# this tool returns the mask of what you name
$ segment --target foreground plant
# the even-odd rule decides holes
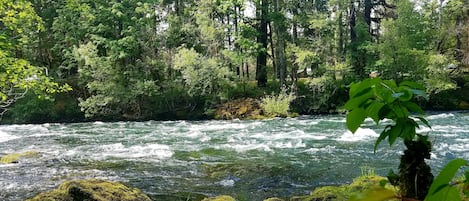
[[[440,189],[448,187],[430,187],[434,178],[431,172],[431,168],[425,163],[425,159],[430,159],[431,143],[426,135],[417,134],[416,129],[420,127],[419,122],[428,127],[430,126],[427,120],[421,116],[424,112],[417,104],[413,102],[413,97],[420,96],[426,98],[425,90],[422,85],[412,82],[405,81],[399,84],[392,80],[382,80],[379,78],[367,79],[351,85],[349,95],[349,100],[344,107],[349,111],[346,120],[347,128],[354,133],[368,117],[372,119],[377,124],[386,119],[392,120],[392,124],[386,125],[375,143],[374,150],[376,152],[377,147],[383,140],[388,139],[390,146],[394,144],[398,138],[402,140],[407,148],[401,158],[398,175],[391,172],[388,178],[391,184],[399,186],[400,195],[399,198],[403,200],[423,200],[429,195],[429,191],[434,194],[438,193]],[[454,173],[437,177],[436,183],[448,183],[454,175]],[[378,199],[379,200],[384,200],[397,197],[395,196],[388,196]],[[361,200],[377,200],[375,196],[373,199],[358,199]],[[457,166],[456,170],[461,167]],[[442,177],[446,179],[439,179]]]

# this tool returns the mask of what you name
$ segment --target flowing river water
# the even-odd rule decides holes
[[[399,156],[404,148],[401,142],[390,148],[386,141],[379,146],[376,154],[373,153],[373,145],[380,129],[369,120],[354,136],[345,129],[345,116],[330,115],[256,121],[168,121],[126,122],[104,123],[100,122],[65,124],[19,125],[0,125],[0,155],[30,151],[39,152],[39,156],[25,159],[15,164],[0,164],[0,200],[14,201],[29,198],[40,192],[55,188],[64,181],[72,179],[98,178],[121,182],[141,189],[155,200],[185,200],[192,195],[230,195],[242,201],[261,201],[268,197],[284,197],[294,195],[305,195],[318,186],[343,184],[362,174],[364,170],[373,169],[377,174],[384,175],[391,169],[397,170]],[[458,157],[469,159],[469,113],[458,112],[427,115],[433,129],[421,128],[419,133],[429,133],[434,145],[433,154],[428,162],[436,173],[450,160]]]

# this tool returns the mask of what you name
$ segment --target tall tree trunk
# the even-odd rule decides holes
[[[257,9],[257,13],[258,17],[260,20],[258,30],[257,42],[261,44],[261,46],[262,50],[259,51],[257,56],[256,69],[256,78],[258,87],[266,87],[267,83],[267,71],[266,67],[267,61],[267,43],[268,37],[267,28],[268,24],[267,19],[268,5],[267,0],[261,0],[261,5],[258,5],[256,9]]]
[[[277,20],[275,24],[276,26],[275,30],[276,30],[277,39],[276,46],[277,65],[279,73],[280,87],[282,88],[286,86],[286,68],[285,47],[285,34],[286,32],[285,21],[283,17],[279,17]],[[284,6],[283,4],[283,0],[276,0],[275,3],[275,10],[279,16],[284,14],[282,7]]]
[[[269,30],[270,30],[268,35],[271,49],[271,56],[273,67],[273,73],[275,78],[280,78],[279,72],[278,69],[277,61],[276,57],[277,53],[275,51],[275,45],[273,41],[273,36],[272,29],[273,31],[271,23],[268,23],[268,26]]]
[[[299,68],[297,63],[295,62],[294,61],[292,65],[291,76],[292,82],[291,89],[291,93],[296,96],[298,91],[298,72],[297,74],[298,68]],[[292,32],[293,30],[292,37],[292,41],[295,46],[298,46],[298,24],[295,19],[293,22],[293,27]],[[293,16],[299,15],[296,9],[293,9]]]

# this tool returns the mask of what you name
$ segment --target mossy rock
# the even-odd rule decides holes
[[[236,201],[233,197],[225,195],[221,195],[223,196],[219,196],[211,198],[206,198],[201,201]]]
[[[286,201],[284,199],[273,197],[275,198],[270,198],[263,200],[266,201]]]
[[[58,187],[58,189],[47,192],[42,193],[31,199],[26,201],[74,201],[78,200],[95,201],[151,201],[151,199],[141,191],[135,188],[130,188],[120,183],[108,181],[91,179],[93,180],[83,180],[69,181],[65,182]]]
[[[36,158],[40,156],[39,152],[33,151],[26,151],[28,152],[16,153],[8,154],[0,157],[0,163],[6,164],[19,163],[19,162],[21,159],[32,158]]]
[[[226,120],[235,119],[252,119],[255,117],[262,117],[262,110],[259,102],[256,100],[252,98],[240,98],[242,99],[237,99],[229,101],[225,103],[216,109],[215,116],[216,119],[228,119]]]
[[[286,200],[291,201],[341,201],[348,200],[355,195],[362,194],[370,190],[377,189],[381,189],[385,188],[393,191],[395,190],[391,185],[387,184],[383,187],[382,182],[388,180],[384,177],[372,175],[370,176],[362,176],[355,179],[352,183],[348,185],[336,186],[325,186],[316,188],[310,195],[304,196],[295,196]]]

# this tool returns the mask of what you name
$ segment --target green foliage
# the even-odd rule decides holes
[[[435,179],[430,187],[429,192],[424,201],[462,201],[461,195],[457,188],[455,183],[452,183],[452,180],[455,176],[458,170],[462,167],[468,165],[467,161],[463,159],[454,159],[447,164],[441,171]],[[465,181],[461,182],[466,188],[468,185],[468,180],[467,175]],[[467,189],[464,191],[467,197]]]
[[[42,22],[35,12],[30,2],[21,0],[15,1],[8,1],[2,0],[0,8],[0,23],[2,27],[0,31],[0,118],[8,109],[11,104],[24,97],[30,89],[39,94],[48,94],[72,90],[68,85],[60,85],[47,76],[47,69],[33,65],[20,54],[29,47],[35,32],[42,31]]]
[[[355,83],[350,86],[349,99],[345,105],[345,109],[349,111],[347,115],[347,128],[354,133],[368,116],[377,124],[385,118],[393,120],[394,125],[388,125],[381,133],[375,144],[375,151],[380,142],[388,138],[390,146],[394,143],[398,137],[404,140],[413,140],[416,134],[415,130],[419,125],[414,118],[411,118],[411,113],[422,114],[423,110],[411,100],[415,96],[425,96],[424,87],[414,82],[403,82],[398,85],[392,80],[382,80],[379,78],[374,78],[370,79],[366,79],[358,83]],[[419,120],[428,127],[431,127],[426,120],[419,116],[414,117]]]
[[[229,82],[226,78],[230,77],[231,73],[227,67],[221,65],[219,60],[215,58],[207,58],[199,54],[193,49],[181,48],[174,58],[174,68],[181,72],[184,83],[187,87],[189,94],[194,95],[203,95],[218,94]]]
[[[428,93],[432,94],[436,94],[442,91],[454,89],[457,87],[455,82],[450,77],[451,69],[448,69],[448,66],[452,65],[454,66],[458,65],[456,61],[452,60],[447,56],[439,54],[429,55],[428,65],[426,68],[428,75],[424,80],[426,87]]]
[[[290,103],[296,98],[292,95],[287,93],[286,90],[282,90],[278,95],[269,95],[261,99],[261,106],[266,114],[269,116],[275,116],[284,117],[288,116],[288,112],[290,107]]]

